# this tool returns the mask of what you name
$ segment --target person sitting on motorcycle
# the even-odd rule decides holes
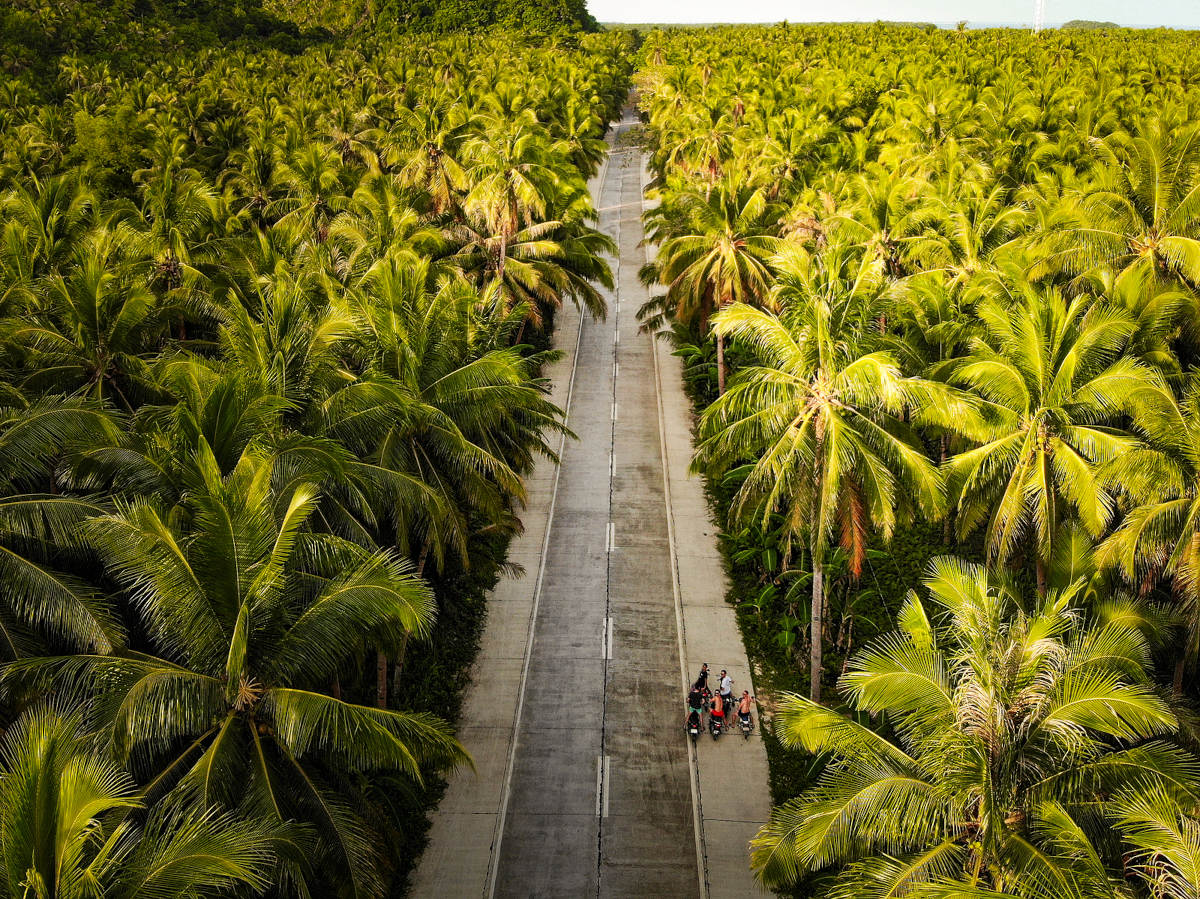
[[[698,712],[702,710],[704,706],[704,694],[699,688],[694,685],[688,695],[687,702],[688,708]]]
[[[739,719],[744,723],[750,723],[754,697],[750,695],[748,691],[744,690],[737,708]]]
[[[719,695],[713,697],[711,701],[709,710],[710,718],[715,719],[723,725],[725,721],[724,703]]]

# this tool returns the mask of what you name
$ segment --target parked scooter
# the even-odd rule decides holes
[[[691,709],[689,713],[686,725],[686,729],[694,744],[697,740],[702,728],[701,716],[699,710]]]

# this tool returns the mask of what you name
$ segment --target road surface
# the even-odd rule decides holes
[[[577,440],[564,443],[560,468],[542,464],[530,480],[524,532],[509,556],[527,570],[524,579],[500,582],[489,604],[489,618],[458,733],[477,761],[478,774],[457,773],[434,817],[429,846],[414,878],[413,895],[463,897],[711,897],[755,895],[745,845],[768,812],[765,754],[759,741],[732,735],[691,748],[682,730],[684,685],[702,660],[729,669],[740,687],[750,687],[745,655],[724,596],[726,585],[700,484],[685,473],[691,451],[688,414],[677,361],[662,343],[639,331],[635,313],[647,296],[636,275],[645,258],[641,218],[646,171],[631,110],[609,134],[610,153],[592,187],[602,229],[617,241],[619,257],[610,261],[617,279],[606,320],[594,321],[569,308],[560,315],[555,340],[566,356],[549,373]]]

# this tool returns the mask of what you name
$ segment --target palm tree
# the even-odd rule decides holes
[[[280,228],[294,244],[313,240],[320,245],[328,238],[330,225],[334,218],[350,204],[343,185],[345,171],[340,158],[332,149],[316,144],[308,144],[278,168],[276,177],[285,188],[285,193],[271,204],[267,212],[275,218],[275,227]]]
[[[49,276],[70,260],[89,226],[96,201],[96,194],[77,175],[66,174],[42,180],[33,177],[28,186],[19,184],[0,198],[0,206],[6,219],[0,244],[0,311],[10,312],[9,306],[15,301],[32,302],[42,279]]]
[[[1193,288],[1200,287],[1200,125],[1177,128],[1161,118],[1150,121],[1135,135],[1118,133],[1094,144],[1099,166],[1096,184],[1074,200],[1075,222],[1059,231],[1043,236],[1048,254],[1031,272],[1035,277],[1046,271],[1063,270],[1075,276],[1104,268],[1118,275],[1129,271],[1147,277],[1175,280]]]
[[[1021,233],[1028,216],[1026,210],[1018,203],[1013,203],[1003,185],[973,179],[956,184],[953,196],[930,198],[913,216],[912,227],[924,226],[923,232],[914,237],[908,249],[910,263],[926,271],[943,270],[956,285],[969,282],[975,275],[988,269],[1006,247],[1010,247]]]
[[[280,824],[291,819],[307,823],[318,837],[309,871],[338,870],[352,896],[377,895],[380,883],[371,825],[354,802],[356,774],[393,771],[419,783],[428,766],[452,765],[465,758],[446,725],[433,717],[354,705],[323,693],[344,662],[371,645],[398,646],[408,633],[428,634],[434,609],[428,590],[392,552],[370,553],[349,542],[305,530],[319,497],[310,484],[276,497],[271,491],[272,460],[249,451],[224,479],[203,442],[198,449],[201,477],[181,510],[166,519],[149,502],[134,502],[90,522],[85,533],[125,592],[149,641],[148,650],[21,660],[8,667],[9,683],[56,683],[71,693],[89,695],[107,747],[148,781],[144,793],[153,798],[178,783],[204,807],[217,805]],[[289,870],[289,876],[306,877],[304,870]]]
[[[606,235],[580,222],[573,223],[556,220],[543,221],[507,235],[489,231],[483,221],[468,220],[446,228],[446,236],[455,249],[444,261],[461,272],[483,295],[491,294],[502,302],[505,312],[517,312],[534,327],[541,328],[549,312],[560,307],[564,299],[570,298],[596,318],[604,318],[608,307],[596,284],[613,289],[613,275],[602,254],[615,251],[615,245]]]
[[[101,592],[84,577],[90,559],[77,537],[80,523],[105,511],[104,499],[63,488],[70,485],[66,462],[82,449],[116,445],[119,433],[118,422],[96,404],[82,399],[47,398],[0,408],[0,579],[5,584],[0,603],[0,658],[6,660],[42,653],[48,644],[89,652],[109,652],[125,643],[125,629]]]
[[[340,266],[348,280],[361,279],[372,266],[390,253],[407,251],[422,256],[434,256],[440,253],[443,241],[435,228],[426,221],[420,210],[422,198],[410,188],[404,188],[396,176],[374,175],[363,179],[353,193],[349,206],[330,226],[330,239],[343,248],[344,258]]]
[[[143,380],[146,354],[152,349],[161,329],[160,307],[154,294],[137,280],[133,271],[119,263],[106,231],[94,236],[67,273],[53,276],[42,298],[27,319],[9,321],[11,338],[24,346],[29,354],[27,388],[49,390],[78,390],[102,402],[113,395],[126,411],[133,411],[132,390]]]
[[[794,248],[774,261],[780,280],[773,299],[783,308],[778,315],[737,302],[713,318],[714,332],[740,342],[757,360],[736,375],[729,390],[704,411],[699,424],[696,463],[717,474],[749,461],[754,466],[732,502],[734,518],[783,512],[787,540],[804,539],[812,565],[810,687],[813,700],[820,702],[825,588],[823,567],[833,538],[848,552],[852,574],[859,575],[873,530],[889,538],[902,512],[942,513],[944,505],[942,480],[903,418],[907,409],[930,407],[933,396],[940,399],[944,416],[953,416],[961,406],[935,384],[904,376],[891,356],[880,348],[878,329],[872,326],[881,308],[881,263],[841,246],[814,257]]]
[[[933,560],[921,596],[912,591],[898,618],[898,629],[857,654],[840,680],[842,692],[854,714],[887,715],[882,733],[793,694],[782,699],[775,729],[786,746],[829,756],[816,785],[777,808],[752,845],[752,862],[763,883],[781,888],[808,873],[831,872],[838,897],[878,897],[903,895],[1056,897],[1121,896],[1124,877],[1159,896],[1188,896],[1163,890],[1160,875],[1171,864],[1185,879],[1195,858],[1182,844],[1195,845],[1195,807],[1200,794],[1196,757],[1169,742],[1180,724],[1149,678],[1147,642],[1139,630],[1121,621],[1088,618],[1078,605],[1083,582],[1038,598],[1023,597],[1006,579],[955,558]],[[1161,867],[1152,855],[1157,838],[1152,819],[1181,834]]]
[[[1119,427],[1122,415],[1142,391],[1159,387],[1159,377],[1151,368],[1123,353],[1136,327],[1125,311],[1098,303],[1084,295],[1068,301],[1056,288],[1033,285],[1018,276],[992,279],[993,294],[977,307],[984,334],[971,342],[968,354],[950,370],[949,379],[979,398],[978,446],[953,456],[946,468],[961,537],[986,523],[988,559],[1007,561],[1028,537],[1036,549],[1039,587],[1045,589],[1045,565],[1051,556],[1054,532],[1069,508],[1094,537],[1099,537],[1109,521],[1113,502],[1098,480],[1098,468],[1138,445],[1135,436]]]
[[[6,732],[0,752],[0,898],[19,899],[34,897],[85,899],[92,897],[178,899],[222,893],[240,886],[260,894],[270,883],[278,834],[268,825],[174,803],[154,808],[140,824],[132,813],[145,807],[131,778],[112,760],[91,750],[82,712],[44,704],[30,709]]]
[[[369,502],[347,503],[346,534],[361,528],[360,540],[396,547],[424,568],[428,557],[440,568],[448,552],[467,564],[472,522],[483,522],[492,532],[516,531],[513,507],[525,499],[521,476],[531,472],[536,455],[555,456],[547,441],[552,432],[567,433],[560,410],[549,401],[535,378],[540,356],[525,357],[509,344],[514,326],[523,325],[523,317],[509,318],[507,328],[481,319],[476,292],[452,283],[430,292],[427,264],[396,260],[376,268],[353,298],[354,354],[364,377],[331,395],[321,408],[327,434],[349,449],[356,459],[345,466],[349,479],[364,486]],[[377,660],[377,703],[386,705],[388,660],[382,651]]]
[[[781,248],[782,242],[776,235],[780,210],[767,200],[765,190],[743,187],[732,178],[720,180],[712,191],[690,190],[681,194],[675,202],[648,213],[648,238],[661,243],[655,262],[643,269],[643,279],[666,284],[667,294],[650,300],[638,313],[644,327],[656,329],[668,318],[697,329],[702,338],[707,338],[710,316],[733,303],[772,306],[770,260]],[[716,333],[718,393],[725,393],[727,375],[724,354],[724,334]]]
[[[922,185],[918,179],[900,170],[887,170],[877,164],[856,178],[852,185],[854,197],[852,205],[837,218],[849,236],[862,243],[883,261],[887,276],[900,279],[906,272],[903,248],[914,237],[916,204]]]
[[[1175,669],[1175,691],[1181,693],[1187,671],[1194,669],[1200,654],[1200,507],[1200,382],[1191,374],[1183,395],[1177,402],[1167,390],[1142,390],[1137,400],[1138,423],[1147,435],[1149,447],[1115,458],[1103,473],[1103,483],[1132,504],[1118,526],[1099,547],[1098,558],[1103,566],[1117,568],[1128,582],[1140,588],[1162,577],[1172,580],[1185,630],[1184,648]]]
[[[526,109],[510,118],[490,117],[481,123],[482,133],[467,140],[464,145],[464,156],[470,161],[466,171],[468,189],[462,203],[466,214],[478,217],[490,233],[497,235],[502,241],[499,256],[502,261],[506,255],[503,243],[511,239],[521,228],[533,225],[543,219],[552,203],[559,182],[549,151],[532,110]]]
[[[468,131],[470,116],[465,105],[460,102],[430,102],[421,103],[415,110],[400,110],[399,140],[390,148],[389,161],[400,162],[399,177],[404,183],[424,190],[431,199],[436,215],[443,215],[454,211],[468,182],[466,173],[458,158],[458,152]]]

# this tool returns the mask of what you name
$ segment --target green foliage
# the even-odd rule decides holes
[[[1173,799],[1139,782],[1089,788],[1052,808],[1008,776],[1040,762],[1002,754],[1034,725],[1003,723],[983,737],[990,757],[980,778],[964,773],[952,810],[922,805],[930,789],[943,800],[959,787],[942,779],[968,750],[957,731],[1054,704],[1034,694],[1066,671],[1076,640],[1106,642],[1118,622],[1131,659],[1067,691],[1072,709],[1098,701],[1130,720],[1072,720],[1056,750],[1028,749],[1039,760],[1099,752],[1159,735],[1170,754],[1190,739],[1186,714],[1160,733],[1168,680],[1176,703],[1194,694],[1199,641],[1194,423],[1200,167],[1194,111],[1200,98],[1186,65],[1194,35],[1166,32],[940,31],[893,24],[794,26],[657,30],[646,37],[638,86],[650,142],[653,209],[645,215],[660,254],[641,274],[661,291],[643,309],[647,325],[672,324],[699,414],[697,459],[723,519],[738,615],[762,696],[819,692],[842,673],[849,714],[789,698],[768,741],[777,819],[761,833],[756,866],[770,885],[808,895],[1075,895],[1186,896],[1196,824],[1193,773]],[[933,622],[905,599],[934,557],[949,552],[994,566],[974,570],[1021,607],[984,641],[970,642],[978,621]],[[936,630],[957,711],[923,729],[941,700],[899,669],[933,665],[926,649]],[[690,211],[722,194],[764,198],[753,232]],[[1011,697],[1001,695],[1029,640],[1058,659]],[[1172,849],[1161,872],[1127,867],[1153,831]],[[892,751],[951,751],[918,776]],[[722,264],[689,268],[686,249],[710,245]],[[877,669],[880,694],[859,695],[855,671]],[[706,313],[723,305],[731,283],[745,295],[711,319]],[[859,735],[845,745],[812,735]],[[990,692],[991,711],[969,707]],[[1044,611],[1057,590],[1062,608]]]
[[[597,31],[597,22],[588,12],[585,0],[543,0],[487,2],[483,0],[265,0],[266,8],[282,18],[307,27],[324,28],[339,34],[355,33],[365,28],[393,29],[402,32],[429,32],[438,33],[471,32],[494,27],[513,29],[529,34],[550,34],[580,30]]]
[[[1024,597],[1003,579],[951,556],[931,563],[920,592],[911,591],[893,631],[853,657],[839,683],[852,709],[887,718],[881,733],[794,694],[783,698],[776,728],[785,744],[832,757],[814,787],[778,808],[753,844],[754,863],[765,884],[789,884],[803,873],[838,870],[835,892],[841,896],[883,896],[915,890],[963,890],[1019,896],[1083,896],[1119,877],[1132,878],[1134,889],[1167,886],[1166,895],[1187,895],[1175,889],[1194,865],[1195,838],[1183,835],[1200,786],[1200,761],[1166,741],[1179,728],[1179,720],[1149,680],[1145,637],[1136,626],[1088,616],[1078,606],[1081,582],[1038,599]],[[1128,867],[1128,853],[1158,827],[1178,833],[1166,880],[1158,869]]]
[[[345,46],[315,34],[278,49],[296,27],[271,18],[272,39],[254,41],[258,7],[154,3],[69,9],[25,4],[2,11],[41,31],[43,59],[5,58],[13,73],[0,106],[0,643],[0,723],[21,727],[50,693],[84,703],[81,751],[139,795],[139,825],[113,843],[132,877],[154,853],[208,839],[211,831],[266,835],[271,871],[252,870],[235,841],[208,840],[227,879],[283,895],[401,895],[445,771],[470,761],[450,727],[524,494],[523,478],[565,428],[540,376],[556,307],[570,301],[604,314],[598,286],[612,283],[586,182],[602,158],[604,131],[628,88],[630,38],[584,34],[548,41],[513,32],[402,42],[376,36]],[[193,894],[214,892],[199,870]],[[144,832],[144,851],[124,848]],[[0,840],[20,829],[10,816]],[[99,836],[115,811],[89,830]]]

